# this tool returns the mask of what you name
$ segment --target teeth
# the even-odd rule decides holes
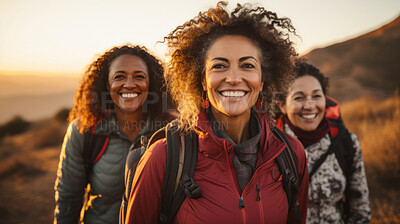
[[[222,94],[221,95],[225,96],[226,97],[241,97],[245,95],[245,92],[243,91],[224,91],[220,93]]]
[[[120,95],[124,98],[134,98],[138,96],[140,94],[136,93],[123,93]]]
[[[317,114],[312,114],[310,115],[302,115],[302,117],[307,119],[311,119],[315,118]]]

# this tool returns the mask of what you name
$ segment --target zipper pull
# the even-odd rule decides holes
[[[258,184],[256,186],[257,194],[256,201],[260,201],[260,188]]]
[[[245,206],[244,207],[244,202],[242,196],[240,198],[240,208],[244,208]]]

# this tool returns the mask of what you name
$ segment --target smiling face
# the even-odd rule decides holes
[[[108,86],[111,97],[115,105],[116,112],[132,113],[137,111],[141,112],[142,105],[146,100],[148,95],[149,85],[149,80],[148,69],[146,63],[140,57],[132,55],[121,55],[114,59],[111,64],[109,70],[108,82],[109,84]]]
[[[241,36],[223,36],[215,41],[210,47],[205,58],[205,77],[203,80],[203,88],[207,93],[213,112],[219,112],[228,116],[239,116],[245,114],[249,116],[250,110],[255,104],[259,94],[262,90],[263,85],[262,80],[260,52],[256,45],[248,38]]]
[[[326,103],[325,96],[322,90],[322,88],[318,80],[311,76],[308,75],[297,78],[291,87],[287,96],[285,104],[279,106],[282,113],[286,114],[293,125],[305,131],[312,131],[316,129],[320,123],[324,116]]]

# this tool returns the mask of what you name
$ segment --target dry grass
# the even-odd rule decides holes
[[[342,112],[344,121],[349,130],[355,133],[359,138],[361,144],[367,175],[370,193],[372,212],[372,218],[371,223],[399,223],[400,219],[400,191],[398,187],[400,181],[400,98],[396,96],[382,101],[370,99],[362,99],[352,102],[344,104],[342,108]]]

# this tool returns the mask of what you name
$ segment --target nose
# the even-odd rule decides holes
[[[239,70],[235,68],[231,68],[228,72],[226,77],[225,80],[228,83],[232,85],[236,85],[242,82],[242,78],[241,74]]]
[[[315,108],[316,103],[314,99],[306,99],[303,105],[303,108],[307,110],[310,110]]]
[[[134,78],[132,76],[128,76],[126,79],[126,81],[124,83],[124,87],[127,88],[132,88],[136,87],[136,84]]]

